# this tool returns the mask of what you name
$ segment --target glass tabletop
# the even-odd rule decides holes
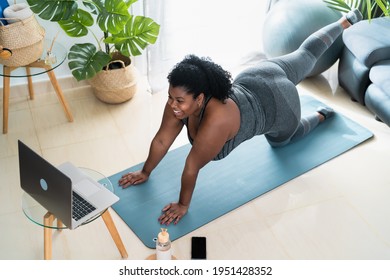
[[[21,199],[22,206],[22,210],[25,215],[28,219],[34,223],[43,227],[48,227],[44,225],[44,217],[49,211],[42,206],[34,199],[28,194],[24,192]],[[94,170],[88,168],[80,167],[81,170],[112,192],[114,192],[113,186],[111,182],[107,177],[100,173]],[[63,224],[58,225],[57,223],[53,223],[53,225],[49,228],[58,229],[66,229],[67,227]],[[104,212],[104,211],[96,216],[90,219],[84,224],[88,224],[101,216]]]
[[[67,51],[64,46],[59,43],[55,42],[54,43],[50,53],[46,52],[51,47],[52,41],[44,40],[44,49],[40,59],[28,65],[19,67],[7,67],[13,70],[8,74],[10,75],[6,75],[4,69],[6,66],[0,68],[0,76],[4,76],[16,78],[17,77],[23,77],[34,76],[42,74],[52,70],[56,68],[62,64],[65,60],[67,56]],[[25,68],[30,67],[30,73],[28,74]]]

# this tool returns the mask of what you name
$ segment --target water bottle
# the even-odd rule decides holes
[[[161,228],[161,232],[158,235],[158,237],[156,243],[156,259],[159,260],[171,260],[172,256],[171,249],[171,242],[169,238],[169,235],[166,228]]]

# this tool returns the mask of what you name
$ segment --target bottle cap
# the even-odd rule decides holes
[[[161,232],[158,235],[158,242],[163,243],[165,243],[169,241],[169,235],[166,228],[161,228]]]

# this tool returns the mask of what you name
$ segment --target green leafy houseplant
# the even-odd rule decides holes
[[[150,44],[154,44],[158,36],[160,26],[153,19],[143,16],[133,16],[129,11],[132,4],[139,0],[27,0],[32,11],[42,19],[57,22],[69,37],[83,37],[91,33],[96,40],[96,44],[88,43],[76,43],[70,49],[68,55],[68,65],[73,75],[78,81],[90,79],[103,69],[110,62],[113,53],[118,52],[124,56],[128,57],[141,55],[142,51]],[[96,24],[102,32],[101,36],[97,37],[91,29]],[[105,46],[104,51],[102,46]]]
[[[362,14],[364,19],[370,19],[373,17],[385,16],[389,16],[390,10],[390,0],[322,0],[331,8],[343,12],[347,12],[355,8],[358,8]]]

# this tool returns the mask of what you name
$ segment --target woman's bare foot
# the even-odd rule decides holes
[[[332,108],[328,107],[320,107],[318,108],[317,109],[317,114],[318,112],[320,122],[321,122],[333,116],[334,114],[334,110]]]
[[[364,18],[358,9],[353,9],[340,19],[339,21],[343,27],[344,29],[348,28],[352,25],[358,22]]]

